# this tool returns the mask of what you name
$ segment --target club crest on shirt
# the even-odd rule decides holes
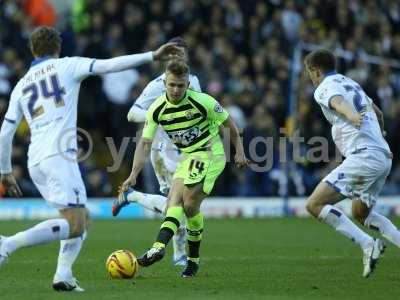
[[[193,118],[194,114],[193,110],[187,110],[185,113],[186,118],[189,120]]]
[[[214,111],[218,113],[222,113],[223,111],[223,107],[218,103],[217,102],[214,108]]]

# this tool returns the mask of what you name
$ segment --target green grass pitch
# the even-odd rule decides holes
[[[167,255],[163,261],[148,268],[141,268],[139,276],[132,280],[109,280],[105,268],[105,259],[113,250],[128,249],[138,255],[151,245],[161,222],[156,220],[108,221],[95,221],[74,270],[86,292],[82,294],[58,294],[51,289],[51,282],[58,253],[58,243],[22,250],[15,253],[0,271],[0,299],[96,299],[240,299],[398,299],[400,275],[400,250],[390,244],[381,260],[375,273],[368,280],[361,277],[362,266],[360,249],[355,245],[324,224],[312,219],[256,219],[252,220],[206,220],[200,273],[196,279],[183,279],[179,278],[180,269],[171,265],[172,248],[168,249]],[[7,235],[31,226],[34,222],[0,222],[0,233]]]

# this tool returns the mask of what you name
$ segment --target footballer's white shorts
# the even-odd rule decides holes
[[[376,204],[377,198],[391,170],[392,160],[391,154],[383,150],[362,148],[350,155],[344,160],[342,164],[329,173],[323,180],[325,182],[332,186],[337,191],[346,197],[353,200],[361,199],[368,207],[372,207]]]
[[[160,132],[160,128],[154,140],[152,145],[151,156],[151,162],[160,186],[160,193],[167,195],[172,184],[174,174],[176,170],[177,166],[181,159],[180,153],[176,146],[171,142],[167,135],[165,138],[166,133]]]
[[[29,173],[35,185],[43,197],[49,204],[58,209],[62,209],[76,207],[85,207],[87,199],[86,191],[77,162],[68,156],[60,155],[55,155],[46,158],[37,164],[29,168]]]

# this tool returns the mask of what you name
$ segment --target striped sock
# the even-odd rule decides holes
[[[158,236],[156,240],[156,243],[161,243],[165,245],[167,245],[170,240],[177,231],[184,216],[184,212],[182,207],[170,207],[167,211],[166,216],[161,226]]]
[[[204,218],[202,213],[198,213],[198,214],[191,218],[188,218],[187,223],[187,229],[188,253],[188,260],[190,260],[198,264],[200,256],[199,253],[200,246],[202,238],[202,234],[204,226]]]

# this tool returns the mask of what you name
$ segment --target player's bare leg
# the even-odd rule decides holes
[[[182,179],[174,179],[169,195],[168,202],[168,207],[166,212],[166,216],[162,224],[155,243],[153,244],[152,248],[145,252],[142,256],[138,258],[138,263],[143,266],[149,266],[163,258],[165,254],[165,248],[174,235],[177,231],[184,217],[183,204],[183,193],[184,185]]]
[[[354,201],[352,207],[353,215],[360,223],[368,228],[378,231],[381,235],[398,247],[400,247],[400,233],[396,227],[389,219],[382,215],[376,212],[372,209],[370,209],[360,200],[356,200],[358,201]]]
[[[326,182],[321,182],[315,189],[307,201],[306,207],[310,214],[331,226],[337,231],[350,239],[356,243],[362,248],[364,255],[363,263],[364,263],[363,277],[368,277],[372,271],[373,271],[382,251],[382,243],[379,239],[375,240],[370,236],[358,227],[339,209],[333,206],[335,204],[346,198],[338,192]]]

